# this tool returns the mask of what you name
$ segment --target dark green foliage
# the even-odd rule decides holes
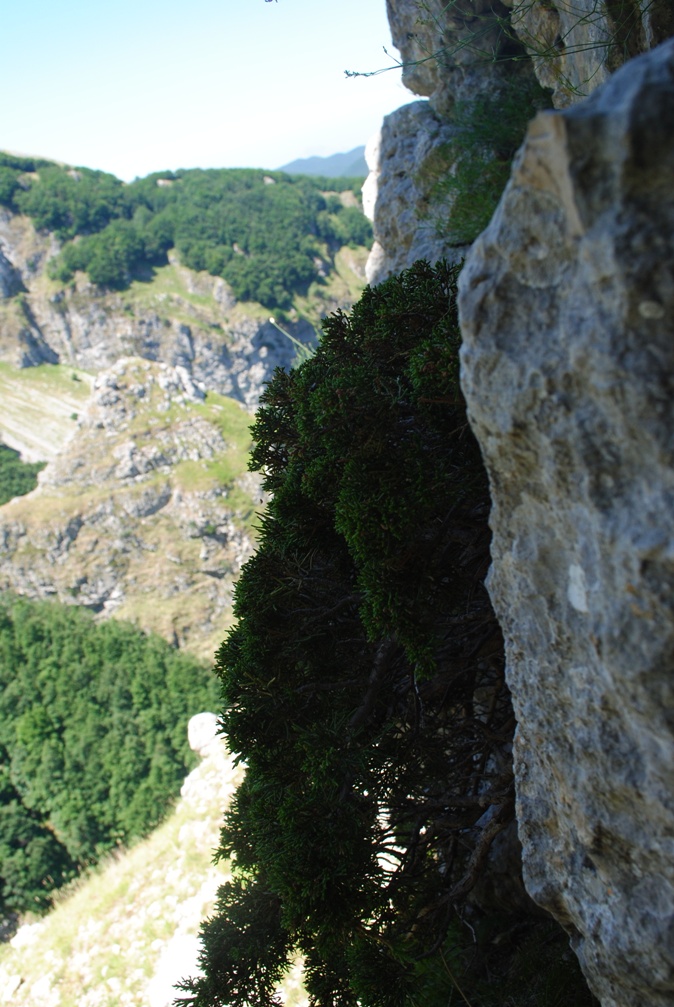
[[[3,808],[0,818],[0,903],[17,909],[40,908],[49,903],[49,892],[79,868],[96,861],[104,851],[147,833],[165,814],[193,761],[187,745],[186,728],[189,717],[217,703],[217,682],[210,671],[190,657],[176,651],[158,636],[148,636],[130,625],[111,621],[97,625],[85,610],[6,597],[0,603],[0,785]]]
[[[305,292],[310,282],[318,278],[317,263],[346,244],[369,244],[372,239],[371,226],[358,208],[343,206],[338,196],[324,196],[324,189],[336,194],[353,188],[354,179],[325,179],[246,169],[216,170],[189,170],[154,174],[126,185],[112,175],[83,168],[66,170],[58,165],[0,155],[0,203],[32,217],[37,227],[54,231],[66,245],[51,267],[51,276],[67,283],[77,269],[86,271],[94,284],[114,289],[124,289],[134,277],[146,277],[152,266],[167,262],[167,251],[175,246],[184,265],[226,278],[238,299],[259,301],[269,307],[289,308],[294,292]]]
[[[16,496],[26,495],[37,486],[37,475],[44,467],[45,463],[26,463],[21,460],[18,452],[1,443],[0,444],[0,506]]]
[[[12,206],[15,194],[19,191],[19,172],[13,169],[0,165],[0,205]]]
[[[66,281],[71,277],[75,270],[82,270],[87,272],[92,283],[114,289],[123,289],[127,287],[134,273],[147,258],[145,243],[134,223],[123,219],[113,221],[103,232],[82,238],[79,242],[66,245],[59,259],[51,270],[53,277]]]
[[[42,168],[54,167],[54,162],[43,159],[22,156],[0,151],[0,167],[8,168],[20,172],[26,173],[35,172]]]
[[[198,1007],[276,1004],[273,988],[293,952],[304,954],[306,984],[313,1005],[383,1007],[442,1002],[451,986],[443,962],[451,958],[456,911],[478,875],[493,835],[512,819],[512,774],[507,749],[514,725],[503,675],[502,642],[483,583],[489,560],[488,486],[479,450],[467,424],[458,378],[459,334],[455,302],[456,269],[422,263],[364,294],[349,316],[340,312],[324,321],[324,337],[314,357],[291,373],[277,372],[255,421],[253,467],[261,470],[273,497],[262,523],[258,553],[244,567],[236,592],[238,623],[217,655],[225,702],[224,722],[230,745],[249,766],[222,832],[221,855],[235,857],[239,879],[222,889],[216,916],[204,927],[203,977],[185,986]]]
[[[538,111],[552,106],[550,96],[536,81],[521,77],[514,70],[512,80],[504,79],[497,90],[481,94],[474,100],[456,103],[452,119],[458,130],[446,155],[455,163],[452,171],[442,175],[434,189],[430,213],[440,215],[436,225],[438,232],[454,244],[471,243],[490,221],[510,174],[512,160],[524,137],[528,123]]]
[[[0,909],[5,910],[24,911],[28,909],[40,912],[51,905],[51,893],[76,874],[76,865],[63,845],[46,825],[41,815],[26,807],[10,779],[10,759],[4,750],[0,754]]]
[[[570,946],[568,935],[551,918],[515,915],[488,917],[479,924],[475,933],[455,948],[455,960],[451,963],[452,989],[449,995],[440,1002],[449,1007],[465,1007],[466,998],[472,1007],[599,1007],[599,1003],[588,988],[576,956]]]
[[[14,208],[33,218],[36,228],[52,230],[63,240],[82,234],[87,234],[102,230],[112,220],[125,215],[126,207],[125,188],[122,182],[110,174],[85,168],[69,171],[55,165],[39,168],[39,179],[29,179],[13,199]]]

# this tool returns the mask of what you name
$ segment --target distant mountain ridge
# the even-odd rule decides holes
[[[277,169],[293,174],[317,175],[331,178],[344,177],[366,177],[369,170],[364,156],[365,146],[359,146],[346,153],[339,153],[325,157],[316,156],[295,160]]]

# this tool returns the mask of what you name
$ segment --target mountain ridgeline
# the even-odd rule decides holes
[[[31,218],[37,230],[52,231],[63,245],[50,266],[51,277],[67,283],[77,270],[86,272],[93,284],[115,290],[126,289],[133,278],[147,278],[154,267],[166,264],[169,250],[176,249],[184,266],[224,278],[238,300],[257,301],[268,308],[289,308],[295,292],[305,293],[311,283],[320,276],[336,251],[345,245],[367,245],[371,240],[371,226],[360,210],[357,197],[363,178],[332,179],[250,169],[196,169],[155,173],[127,184],[110,174],[85,168],[67,168],[48,161],[0,153],[0,205]]]
[[[296,159],[282,166],[279,170],[289,173],[318,176],[329,178],[354,177],[365,177],[368,173],[368,167],[365,157],[365,146],[360,146],[348,152],[335,154],[330,156],[315,156]]]

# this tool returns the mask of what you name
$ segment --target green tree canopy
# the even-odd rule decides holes
[[[103,852],[147,833],[165,814],[195,760],[188,747],[186,729],[189,717],[218,703],[218,683],[211,671],[194,659],[173,649],[160,637],[145,634],[132,625],[110,621],[97,625],[88,611],[78,608],[5,596],[0,601],[0,785],[3,810],[0,820],[0,904],[20,908],[40,908],[48,904],[50,891],[80,868],[96,861]]]
[[[458,377],[459,334],[455,302],[456,268],[421,264],[365,293],[350,315],[338,313],[324,321],[324,337],[314,357],[292,373],[276,372],[255,422],[253,467],[262,471],[272,499],[262,523],[259,550],[243,569],[236,593],[237,623],[217,655],[225,702],[224,723],[230,745],[248,765],[246,777],[226,818],[220,853],[235,859],[235,879],[221,890],[216,915],[204,926],[203,976],[186,984],[187,1002],[204,1007],[278,1004],[275,986],[295,954],[303,955],[310,1002],[318,1007],[376,1007],[446,1002],[449,979],[441,961],[456,910],[479,875],[493,837],[513,818],[512,774],[508,748],[514,723],[503,675],[502,640],[483,583],[489,561],[488,486],[478,447],[468,427]]]
[[[19,452],[0,442],[0,506],[16,496],[21,496],[33,490],[37,485],[37,475],[44,467],[45,463],[41,462],[33,463],[22,462]]]
[[[66,283],[78,269],[87,272],[92,282],[113,289],[124,289],[134,276],[143,275],[150,266],[166,262],[167,251],[176,248],[184,265],[224,277],[240,300],[256,300],[270,307],[289,307],[294,292],[305,292],[309,283],[319,278],[322,262],[345,244],[370,244],[372,237],[371,226],[359,209],[344,204],[337,194],[360,187],[355,179],[327,179],[248,169],[197,169],[153,174],[126,185],[110,174],[85,168],[69,169],[50,163],[0,154],[0,203],[31,217],[37,228],[54,231],[65,245],[52,266],[52,276]]]

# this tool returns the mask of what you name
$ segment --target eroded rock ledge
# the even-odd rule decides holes
[[[489,470],[493,497],[493,564],[488,587],[506,639],[509,680],[518,720],[515,754],[519,822],[527,890],[567,928],[592,988],[606,1007],[674,1004],[674,648],[674,199],[674,39],[621,69],[586,101],[564,112],[540,114],[533,122],[495,217],[472,249],[461,277],[462,379],[470,416]]]

